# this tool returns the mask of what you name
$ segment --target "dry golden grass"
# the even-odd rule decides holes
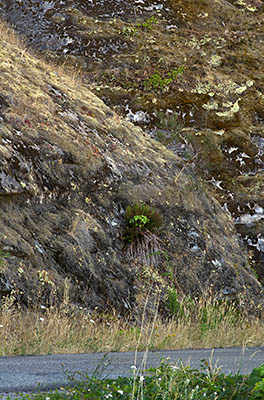
[[[215,304],[197,303],[196,317],[187,313],[173,320],[164,322],[159,319],[156,314],[152,321],[146,321],[139,325],[132,324],[114,317],[94,315],[92,316],[82,311],[77,315],[69,317],[63,311],[51,310],[35,312],[31,311],[22,312],[14,309],[12,303],[8,301],[2,307],[0,314],[0,356],[24,354],[75,353],[147,350],[151,350],[240,346],[257,346],[263,344],[264,332],[264,323],[256,318],[250,322],[241,316],[237,316],[237,311],[228,309],[226,305],[221,305],[217,312],[218,317],[216,321],[216,313]],[[205,309],[208,317],[207,322],[203,322]]]
[[[99,149],[105,148],[105,134],[108,130],[121,131],[122,124],[127,125],[126,121],[117,120],[114,113],[110,116],[108,107],[83,84],[79,66],[57,65],[48,62],[38,54],[34,54],[32,50],[28,49],[25,41],[18,36],[6,23],[0,20],[0,31],[1,35],[0,50],[0,89],[1,95],[8,105],[5,111],[5,127],[6,135],[12,135],[13,129],[21,131],[26,138],[38,143],[47,142],[69,152],[80,160],[80,168],[87,172],[87,166],[91,170],[104,162],[99,153]],[[89,136],[87,135],[85,129],[89,126]],[[83,125],[79,125],[81,120]],[[1,150],[6,152],[6,148]]]
[[[13,32],[13,30],[4,22],[0,21],[1,44],[0,45],[0,68],[2,79],[0,85],[1,94],[9,100],[9,107],[6,114],[10,123],[15,122],[20,126],[31,130],[32,137],[36,135],[35,126],[48,131],[55,122],[59,123],[56,119],[56,104],[54,104],[48,91],[49,85],[53,85],[60,84],[63,88],[76,87],[76,82],[69,75],[63,74],[62,69],[48,64],[43,59],[34,56],[30,50],[26,48],[25,42]]]
[[[81,72],[79,68],[70,67],[69,64],[66,68],[65,64],[53,64],[44,60],[44,58],[39,55],[36,55],[32,49],[27,46],[26,40],[23,36],[16,33],[8,23],[1,19],[0,20],[0,25],[1,45],[4,49],[12,45],[15,54],[9,54],[10,59],[13,61],[14,55],[27,59],[36,58],[33,68],[36,64],[40,69],[55,73],[56,76],[63,77],[67,76],[67,78],[73,85],[77,85],[81,83],[82,79]]]
[[[74,119],[72,115],[81,115],[88,125],[95,128],[104,117],[104,112],[108,108],[82,84],[81,74],[78,66],[72,67],[49,63],[39,55],[34,54],[32,50],[28,49],[25,41],[21,38],[4,22],[0,20],[1,41],[0,46],[0,71],[1,75],[0,88],[1,94],[8,102],[8,108],[5,112],[7,128],[14,126],[22,131],[26,131],[33,139],[42,136],[54,143],[68,147],[74,154],[76,150],[76,142],[83,142],[83,158],[89,160],[93,154],[92,142],[95,138],[89,137],[92,146],[87,146],[87,141],[78,134],[78,118]],[[59,105],[60,101],[68,104],[64,113]],[[76,121],[76,129],[72,127]]]

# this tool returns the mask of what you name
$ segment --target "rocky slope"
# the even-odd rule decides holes
[[[51,61],[81,70],[84,81],[91,90],[116,112],[142,127],[150,136],[160,141],[185,160],[199,154],[194,163],[195,171],[203,180],[212,194],[230,213],[235,222],[237,231],[247,247],[251,266],[260,280],[264,282],[263,268],[264,246],[263,226],[264,216],[263,181],[264,146],[263,137],[263,87],[263,67],[264,8],[262,0],[144,0],[129,2],[122,0],[92,0],[88,2],[83,0],[47,1],[16,0],[0,1],[0,15],[13,24],[16,30],[24,35],[28,44]]]
[[[263,288],[250,267],[248,253],[238,237],[232,218],[212,196],[205,185],[195,174],[202,144],[200,131],[195,129],[193,145],[188,145],[193,158],[187,161],[152,139],[141,128],[134,125],[112,110],[89,90],[86,84],[66,73],[61,68],[48,65],[41,59],[29,52],[2,22],[1,27],[0,60],[1,75],[0,90],[0,192],[1,248],[0,296],[11,292],[21,306],[69,304],[85,307],[89,310],[115,310],[124,315],[139,313],[150,288],[150,310],[157,294],[161,297],[161,312],[164,312],[168,287],[175,288],[180,293],[197,297],[211,295],[219,299],[227,298],[236,299],[242,304],[262,304]],[[163,229],[140,247],[135,242],[127,243],[124,239],[127,228],[125,213],[127,206],[136,203],[147,204],[155,208],[163,218]],[[233,110],[232,119],[237,115],[233,107],[244,92],[252,94],[252,81],[242,79],[227,92],[233,98],[232,106],[221,105],[217,112],[222,113],[218,120],[224,120],[226,109]],[[203,91],[207,81],[204,75],[204,86],[200,83],[201,92],[188,90],[196,98],[203,99],[209,110],[220,94],[211,95]],[[203,128],[203,134],[214,135],[221,131],[212,123]],[[153,92],[147,94],[154,104]],[[188,94],[183,87],[178,92]],[[207,121],[215,121],[212,115]],[[199,160],[199,168],[205,165]]]

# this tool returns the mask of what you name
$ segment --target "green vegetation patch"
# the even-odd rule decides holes
[[[153,27],[154,24],[158,24],[158,21],[156,17],[154,16],[152,16],[145,21],[141,23],[137,23],[136,25],[128,26],[123,27],[121,33],[126,36],[133,36],[139,33],[138,30],[138,28],[142,28],[144,30],[151,31]]]
[[[232,375],[226,375],[220,372],[219,369],[212,370],[206,361],[199,369],[192,369],[188,366],[176,366],[170,365],[167,359],[163,360],[158,368],[154,368],[147,371],[147,376],[142,374],[132,365],[133,377],[120,377],[116,379],[99,379],[95,377],[83,376],[81,381],[71,382],[75,385],[72,387],[50,393],[40,393],[36,395],[25,395],[20,398],[27,399],[34,398],[35,400],[80,399],[93,399],[101,400],[108,399],[117,400],[122,399],[131,400],[136,399],[153,400],[174,399],[189,400],[193,399],[198,400],[207,399],[216,400],[256,400],[263,399],[263,385],[264,381],[263,377],[264,365],[253,370],[249,377],[238,374]]]
[[[183,73],[184,71],[184,66],[180,66],[180,67],[172,69],[172,70],[168,72],[166,76],[162,76],[159,72],[156,72],[144,81],[144,85],[146,89],[163,89],[168,86],[177,79],[177,77]]]
[[[11,255],[7,252],[2,250],[0,250],[0,265],[2,265],[5,259],[6,258],[10,256]]]
[[[130,242],[134,240],[135,238],[143,235],[147,232],[152,232],[150,233],[157,234],[161,230],[163,223],[162,217],[155,208],[154,208],[142,203],[143,204],[137,204],[131,205],[127,207],[125,215],[125,219],[127,224],[127,231],[125,237],[126,240]]]
[[[158,255],[161,249],[161,241],[159,237],[163,224],[163,219],[160,213],[155,208],[143,203],[136,203],[136,204],[128,206],[125,213],[126,229],[125,233],[123,237],[126,243],[126,254],[129,259],[133,260],[137,259],[142,265],[147,265],[158,266],[160,263],[160,258]]]
[[[151,17],[146,20],[146,21],[142,23],[139,23],[135,26],[139,27],[143,27],[141,28],[148,30],[152,30],[154,24],[158,24],[158,21],[156,17],[155,16],[151,16]]]

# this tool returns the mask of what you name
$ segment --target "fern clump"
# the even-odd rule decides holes
[[[129,244],[126,248],[126,253],[130,259],[137,259],[146,264],[151,265],[157,264],[157,254],[160,249],[160,240],[157,236],[161,231],[163,224],[163,218],[156,209],[143,203],[136,203],[136,204],[128,206],[125,213],[125,217],[127,228],[124,239]]]
[[[137,237],[143,235],[147,232],[150,232],[154,234],[158,234],[161,229],[163,224],[163,220],[161,216],[156,209],[145,204],[144,203],[140,204],[136,203],[136,204],[127,207],[125,214],[125,217],[128,228],[127,231],[126,239],[131,242]]]

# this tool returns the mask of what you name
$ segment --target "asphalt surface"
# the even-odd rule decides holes
[[[207,360],[214,367],[221,368],[221,372],[227,373],[234,373],[249,374],[253,368],[258,367],[264,363],[264,345],[263,347],[241,348],[237,347],[220,349],[205,349],[166,351],[149,352],[148,354],[141,352],[137,352],[111,353],[107,354],[101,353],[28,356],[0,357],[0,394],[4,395],[24,392],[41,391],[45,391],[66,386],[69,382],[69,376],[75,374],[75,379],[81,379],[81,375],[78,372],[91,376],[115,378],[119,376],[132,376],[132,371],[131,366],[135,365],[140,373],[146,368],[158,366],[163,358],[169,358],[169,362],[174,365],[181,363],[185,365],[189,365],[193,368],[200,368],[203,363],[201,360]]]

